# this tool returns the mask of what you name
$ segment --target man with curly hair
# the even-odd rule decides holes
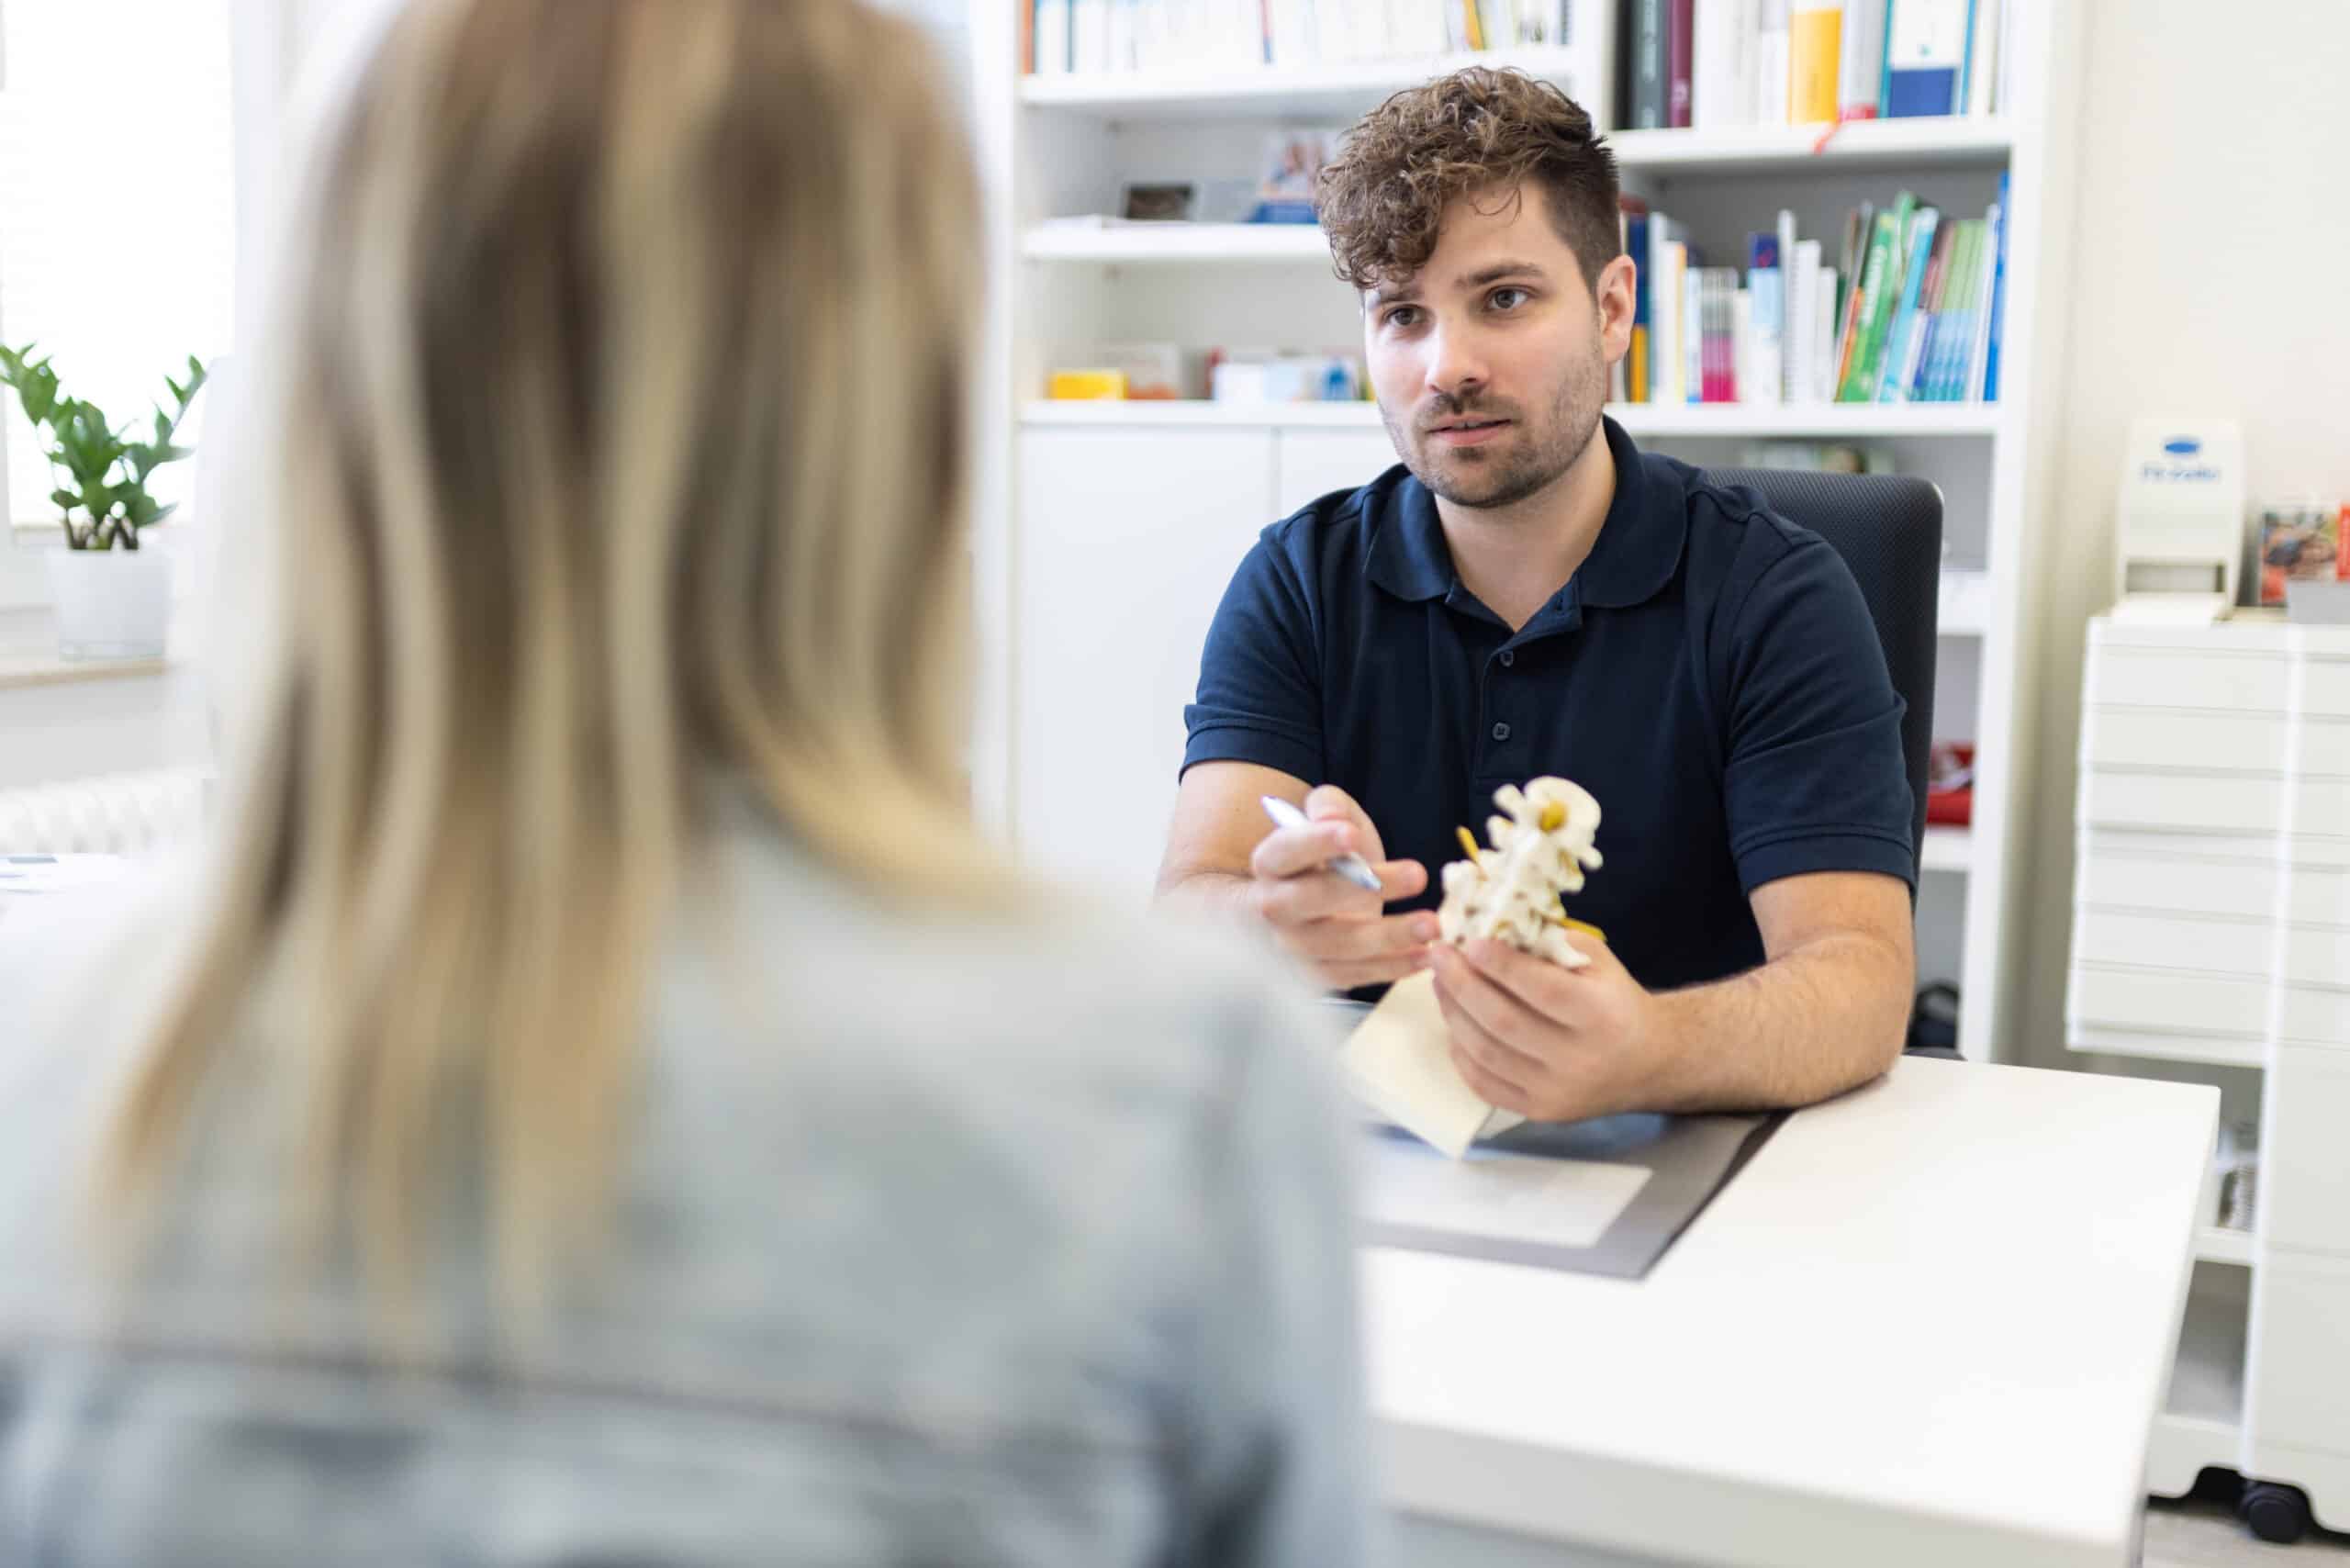
[[[1368,988],[1431,967],[1462,1075],[1493,1104],[1552,1121],[1618,1111],[1784,1107],[1822,1099],[1882,1073],[1900,1049],[1913,982],[1911,804],[1898,735],[1902,711],[1856,583],[1827,543],[1680,462],[1640,453],[1603,410],[1610,366],[1628,350],[1635,265],[1621,251],[1615,160],[1585,113],[1549,83],[1476,67],[1396,95],[1360,122],[1320,180],[1319,208],[1339,276],[1359,290],[1371,382],[1402,465],[1270,527],[1239,568],[1211,626],[1161,890],[1257,920],[1333,989]],[[1573,909],[1608,939],[1574,938],[1593,963],[1572,972],[1502,947],[1436,944],[1428,867],[1452,857],[1455,823],[1483,822],[1495,787],[1544,774],[1572,777],[1603,802],[1606,861]],[[1304,802],[1308,824],[1265,834],[1259,795]],[[1373,863],[1382,890],[1359,889],[1323,868],[1348,850]]]

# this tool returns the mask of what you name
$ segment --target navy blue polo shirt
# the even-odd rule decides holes
[[[1639,451],[1608,420],[1617,489],[1588,559],[1516,634],[1459,581],[1430,492],[1399,465],[1360,489],[1329,495],[1267,529],[1237,570],[1209,630],[1184,761],[1242,760],[1342,788],[1365,806],[1391,857],[1427,864],[1431,888],[1404,907],[1434,907],[1439,867],[1459,856],[1456,823],[1483,835],[1495,788],[1550,773],[1592,791],[1604,813],[1596,842],[1606,861],[1568,908],[1604,929],[1629,972],[1652,990],[1715,980],[1759,965],[1765,956],[1747,897],[1758,886],[1797,873],[1863,870],[1914,881],[1911,805],[1899,735],[1902,711],[1859,588],[1832,546],[1768,510],[1753,491],[1716,487],[1685,464]]]

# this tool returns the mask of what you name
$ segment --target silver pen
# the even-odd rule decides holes
[[[1373,892],[1382,891],[1382,885],[1377,875],[1360,855],[1348,851],[1327,862],[1325,868],[1355,885]],[[1266,794],[1259,799],[1266,813],[1281,828],[1308,827],[1312,823],[1304,812],[1287,800]]]

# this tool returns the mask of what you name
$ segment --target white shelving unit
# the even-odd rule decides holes
[[[1318,494],[1364,482],[1394,460],[1371,405],[1245,408],[1180,402],[1093,404],[1041,402],[1046,368],[1103,342],[1170,342],[1196,353],[1214,345],[1360,351],[1360,316],[1314,228],[1082,221],[1113,210],[1123,183],[1248,176],[1274,129],[1345,125],[1394,91],[1472,61],[1515,65],[1554,81],[1609,122],[1614,0],[1593,0],[1609,26],[1582,32],[1583,48],[1204,73],[1021,77],[1013,10],[990,0],[973,12],[981,142],[995,196],[990,390],[1013,460],[980,493],[981,628],[990,633],[975,791],[1000,825],[1046,861],[1142,891],[1155,865],[1202,634],[1231,570],[1262,526]],[[1961,985],[1960,1048],[1975,1058],[2009,1057],[2024,928],[2018,860],[2030,825],[2019,794],[2033,773],[2038,586],[2053,485],[2053,429],[2065,312],[2048,302],[2067,277],[2079,8],[2015,6],[2011,99],[1996,118],[1891,120],[1842,126],[1611,132],[1627,188],[1683,222],[1707,259],[1727,262],[1787,207],[1807,236],[1838,236],[1845,207],[1908,188],[1953,214],[1978,214],[2009,176],[2009,254],[2000,403],[1988,406],[1617,407],[1609,410],[1642,444],[1703,464],[1738,463],[1749,442],[1777,440],[1863,442],[1943,488],[1949,542],[1935,733],[1977,745],[1973,827],[1928,834],[1919,927],[1924,976]]]

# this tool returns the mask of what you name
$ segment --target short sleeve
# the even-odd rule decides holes
[[[1181,769],[1207,761],[1243,761],[1269,767],[1312,783],[1324,776],[1323,731],[1317,644],[1303,576],[1268,531],[1237,568],[1213,621],[1204,644],[1196,700],[1184,710],[1188,736]]]
[[[1831,546],[1807,536],[1762,571],[1735,615],[1729,647],[1725,800],[1730,847],[1745,891],[1787,876],[1823,871],[1878,871],[1915,885],[1912,802],[1902,750],[1903,700],[1893,689],[1874,627],[1857,584]]]

